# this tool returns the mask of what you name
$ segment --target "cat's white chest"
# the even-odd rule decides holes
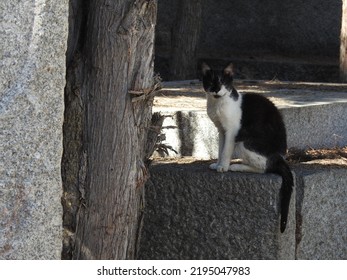
[[[241,125],[241,120],[242,114],[241,107],[242,95],[240,94],[238,99],[235,100],[227,94],[219,98],[215,98],[212,96],[208,96],[207,105],[207,113],[210,119],[211,119],[218,129],[221,129],[225,131],[230,130],[234,130],[236,134],[239,129]]]

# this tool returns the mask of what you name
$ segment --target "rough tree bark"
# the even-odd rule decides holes
[[[341,25],[340,44],[340,78],[341,82],[347,82],[347,0],[343,0],[342,9],[342,20]]]
[[[203,0],[189,0],[191,1],[180,0],[178,6],[175,28],[173,29],[172,40],[172,55],[170,63],[170,79],[177,80],[196,78],[197,60],[196,50],[200,33]]]
[[[125,0],[121,1],[77,0],[70,0],[70,31],[67,58],[68,69],[65,96],[64,151],[62,165],[64,188],[64,195],[62,201],[64,208],[64,224],[65,234],[62,259],[131,259],[135,257],[141,212],[143,189],[147,177],[146,156],[146,144],[151,118],[153,79],[153,43],[157,4],[157,0]]]

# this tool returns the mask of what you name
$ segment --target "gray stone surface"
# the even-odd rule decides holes
[[[308,259],[347,259],[347,171],[345,159],[337,160],[322,160],[314,162],[297,164],[292,167],[296,183],[291,203],[288,227],[282,236],[278,229],[278,196],[281,180],[278,176],[267,174],[256,174],[231,172],[220,174],[208,169],[209,162],[194,162],[181,159],[175,162],[167,160],[155,164],[151,169],[151,178],[146,187],[146,205],[144,215],[144,225],[140,246],[139,257],[143,259]]]
[[[219,0],[217,5],[215,0],[204,1],[200,41],[197,46],[197,55],[199,59],[224,60],[223,65],[232,60],[241,72],[239,76],[250,79],[269,79],[317,81],[338,81],[338,60],[339,56],[342,1],[330,0],[321,1],[313,0],[302,1],[298,0],[275,0],[259,1],[249,0],[237,1]],[[156,33],[156,69],[165,79],[169,79],[170,51],[173,44],[172,31],[175,27],[176,12],[180,1],[174,0],[159,0],[158,5],[158,21]]]
[[[151,178],[146,187],[146,205],[144,217],[144,224],[139,255],[140,259],[295,259],[295,221],[294,216],[295,194],[293,196],[287,229],[283,235],[279,230],[279,193],[281,182],[280,177],[275,175],[245,174],[228,172],[223,174],[208,170],[207,163],[180,164],[175,163],[153,166],[151,170]]]
[[[288,148],[306,149],[311,148],[325,148],[342,147],[347,145],[347,97],[345,85],[302,83],[280,83],[275,85],[259,81],[259,86],[256,82],[249,85],[242,85],[242,81],[239,81],[237,87],[240,92],[250,92],[262,94],[271,99],[280,110],[286,123]],[[165,143],[173,147],[179,154],[170,152],[170,156],[192,156],[198,159],[209,159],[217,157],[218,145],[218,132],[207,116],[205,94],[200,83],[196,81],[166,82],[161,94],[155,98],[154,110],[168,116],[164,121],[164,127],[163,132],[166,136]]]
[[[60,168],[62,149],[62,129],[64,104],[63,99],[63,91],[65,84],[65,57],[67,37],[68,15],[68,1],[40,0],[29,0],[25,1],[0,1],[0,156],[0,259],[60,259],[62,242],[62,207],[60,202],[62,191]]]
[[[283,116],[287,131],[287,140],[289,148],[307,149],[312,148],[316,149],[323,148],[343,147],[347,145],[347,94],[341,91],[339,100],[332,100],[329,102],[324,102],[324,97],[329,95],[329,93],[323,92],[313,101],[309,101],[304,102],[304,105],[296,105],[284,107],[280,106],[280,110]]]
[[[336,168],[330,166],[317,168],[307,167],[302,167],[300,171],[302,179],[301,189],[298,192],[297,209],[300,220],[298,224],[298,240],[296,257],[299,259],[347,259],[347,168]]]

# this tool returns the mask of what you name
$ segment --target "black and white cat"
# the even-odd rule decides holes
[[[230,64],[220,73],[211,69],[205,62],[201,67],[203,78],[203,86],[207,94],[207,112],[209,117],[218,129],[219,135],[219,146],[218,161],[210,165],[210,168],[220,172],[232,171],[266,173],[274,173],[282,176],[282,183],[280,195],[281,211],[281,220],[280,229],[283,233],[286,227],[290,201],[293,185],[293,177],[289,167],[284,158],[287,149],[286,132],[284,123],[280,113],[273,103],[265,97],[258,94],[240,94],[233,86],[233,65]],[[241,164],[229,164],[233,155],[237,158],[243,159]]]

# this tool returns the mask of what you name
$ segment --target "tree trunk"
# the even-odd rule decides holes
[[[68,70],[65,97],[66,106],[64,130],[64,144],[63,167],[64,195],[63,200],[65,237],[64,241],[63,258],[83,259],[131,259],[135,257],[142,203],[143,189],[147,177],[146,156],[146,142],[151,119],[153,76],[153,45],[157,3],[156,0],[125,0],[121,1],[71,0],[70,7],[70,28],[69,49],[67,55]]]
[[[191,1],[180,0],[178,6],[175,28],[174,27],[172,38],[172,54],[170,66],[170,79],[177,80],[196,78],[197,68],[197,58],[196,51],[200,33],[200,29],[202,12],[202,0],[189,0]]]
[[[341,25],[340,44],[340,78],[341,82],[347,82],[347,0],[343,0],[342,9],[342,21]]]

